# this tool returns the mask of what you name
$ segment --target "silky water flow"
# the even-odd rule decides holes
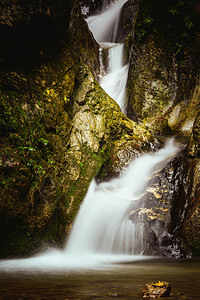
[[[91,16],[86,20],[90,29],[100,46],[100,53],[101,77],[99,81],[100,84],[110,97],[114,99],[118,104],[123,112],[125,112],[125,104],[126,84],[128,76],[128,71],[129,67],[128,64],[124,64],[124,58],[123,51],[124,45],[120,43],[116,43],[116,39],[118,31],[120,13],[122,7],[127,0],[120,0],[111,5],[110,7],[100,14],[95,16]],[[102,66],[103,62],[102,56],[105,49],[108,54],[108,66]]]
[[[154,171],[165,166],[180,149],[175,143],[173,139],[170,139],[164,148],[155,153],[146,154],[136,159],[122,172],[121,176],[108,182],[97,184],[94,180],[91,184],[74,223],[64,251],[60,251],[53,249],[30,258],[6,260],[0,262],[0,270],[30,270],[35,269],[40,270],[58,269],[56,270],[81,268],[101,268],[109,265],[110,263],[141,259],[140,255],[144,249],[143,225],[134,224],[129,218],[132,209],[138,208],[139,203],[139,199],[147,185],[148,179]],[[128,71],[128,65],[123,65],[123,44],[115,44],[120,12],[121,8],[127,0],[122,0],[114,3],[104,12],[98,16],[88,18],[88,24],[96,39],[101,45],[101,49],[105,48],[109,49],[109,61],[107,73],[101,79],[100,84],[105,90],[120,106],[123,111],[124,107],[124,99],[126,83]]]
[[[0,263],[0,269],[12,270],[23,269],[31,270],[32,269],[61,269],[81,268],[90,269],[101,268],[115,262],[123,262],[144,259],[140,255],[144,249],[143,246],[143,228],[142,224],[138,227],[129,220],[129,215],[132,209],[136,209],[139,204],[139,199],[148,184],[148,180],[155,171],[163,167],[181,150],[172,137],[167,143],[164,148],[154,153],[149,153],[135,159],[124,171],[119,177],[110,181],[97,184],[94,180],[91,184],[74,223],[64,252],[52,249],[44,253],[30,258],[24,259],[5,260]]]

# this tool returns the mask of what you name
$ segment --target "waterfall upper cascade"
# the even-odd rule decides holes
[[[108,62],[108,72],[106,75],[101,78],[100,83],[101,87],[107,92],[107,94],[117,102],[123,112],[125,112],[125,101],[126,85],[128,74],[128,64],[124,65],[123,64],[123,44],[111,44],[109,51]]]
[[[122,110],[125,113],[125,106],[124,102],[125,96],[126,85],[128,74],[128,64],[124,64],[123,44],[115,43],[117,35],[118,29],[120,12],[122,7],[127,0],[119,0],[113,4],[101,14],[90,17],[86,20],[88,24],[90,29],[100,46],[100,55],[101,75],[100,84],[104,90],[108,93],[108,95],[116,101]],[[108,67],[102,66],[103,62],[102,56],[104,49],[108,50]],[[106,69],[106,76],[104,73],[104,69]]]

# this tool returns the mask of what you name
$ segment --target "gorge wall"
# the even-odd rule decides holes
[[[199,143],[199,132],[200,92],[199,85],[199,62],[200,54],[199,24],[200,1],[170,1],[166,3],[155,0],[150,3],[144,0],[141,4],[137,19],[131,53],[128,86],[128,100],[127,115],[155,135],[175,135],[188,137],[189,141],[186,151],[176,159],[171,167],[172,177],[168,182],[169,191],[170,195],[171,179],[173,188],[169,201],[172,205],[170,209],[171,219],[169,223],[169,232],[172,240],[170,242],[174,249],[178,249],[179,254],[184,256],[199,255],[199,206],[200,194]]]

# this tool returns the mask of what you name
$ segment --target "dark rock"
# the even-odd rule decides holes
[[[199,113],[196,118],[195,122],[194,123],[192,134],[190,138],[189,144],[188,147],[188,152],[189,156],[196,157],[200,157],[200,113]]]
[[[142,291],[143,297],[144,298],[153,298],[168,297],[170,296],[171,288],[170,284],[168,282],[164,281],[159,281],[155,283],[147,283],[145,286],[144,290]]]
[[[182,163],[182,168],[180,165],[179,170],[183,170],[178,173],[175,181],[176,185],[176,190],[173,198],[171,212],[171,222],[169,228],[169,230],[173,237],[174,243],[176,243],[180,250],[181,255],[185,257],[196,256],[200,256],[200,250],[199,243],[200,245],[199,209],[200,187],[200,159],[185,159]]]
[[[185,194],[183,194],[184,171],[186,159],[186,149],[176,157],[163,168],[164,169],[156,171],[149,181],[145,192],[138,201],[138,208],[133,208],[133,209],[130,215],[130,219],[136,226],[140,226],[139,230],[142,232],[143,243],[139,253],[142,251],[144,255],[169,256],[173,256],[177,257],[183,254],[179,243],[179,247],[174,236],[174,230],[182,221],[181,217],[185,206]],[[185,184],[184,187],[186,189]]]
[[[77,61],[81,58],[89,67],[93,72],[94,74],[99,75],[99,46],[89,29],[87,23],[83,18],[78,1],[77,1],[73,7],[70,20],[69,29],[69,37],[70,47],[73,52],[73,55],[76,57]]]
[[[71,1],[68,3],[61,0],[57,1],[56,4],[51,1],[34,1],[30,0],[25,3],[23,0],[7,1],[1,0],[0,23],[0,38],[3,42],[0,46],[0,67],[4,69],[8,68],[12,69],[26,68],[30,69],[37,65],[40,65],[50,59],[51,59],[59,52],[63,45],[63,41],[67,39],[67,32],[71,10]]]
[[[128,0],[123,6],[121,12],[119,21],[118,32],[116,42],[118,43],[122,43],[128,35],[133,29],[133,27],[137,13],[138,13],[140,2],[140,0]]]

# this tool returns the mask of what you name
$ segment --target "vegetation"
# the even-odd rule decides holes
[[[155,0],[150,2],[147,0],[143,0],[141,4],[140,11],[137,21],[136,26],[136,39],[143,41],[147,39],[150,35],[154,36],[157,47],[161,47],[169,56],[175,54],[180,64],[183,63],[184,59],[185,51],[195,46],[197,51],[199,44],[199,39],[197,35],[199,30],[199,6],[198,1],[177,0],[163,1]]]

